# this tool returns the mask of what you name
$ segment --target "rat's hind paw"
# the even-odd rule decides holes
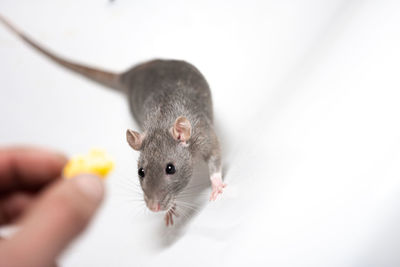
[[[224,183],[223,183],[221,175],[221,173],[216,173],[212,175],[210,179],[212,184],[212,192],[210,197],[210,201],[215,201],[218,195],[222,193],[224,188],[228,185]]]

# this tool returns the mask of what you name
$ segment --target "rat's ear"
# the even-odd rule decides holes
[[[175,122],[173,127],[171,129],[171,133],[174,139],[180,141],[184,143],[189,140],[189,139],[191,135],[191,125],[189,121],[186,117],[180,116],[182,117],[178,117]]]
[[[126,133],[127,141],[131,147],[135,150],[139,151],[142,147],[143,140],[144,138],[144,134],[141,134],[135,131],[128,129],[127,129]]]

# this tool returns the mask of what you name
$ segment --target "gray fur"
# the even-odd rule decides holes
[[[133,115],[144,133],[140,149],[141,152],[137,166],[144,168],[146,175],[141,183],[146,203],[155,199],[159,200],[162,210],[169,209],[173,203],[174,197],[186,187],[192,175],[193,167],[193,159],[197,154],[204,158],[208,163],[210,174],[221,172],[221,162],[220,149],[217,137],[213,129],[213,113],[210,89],[203,75],[192,65],[184,61],[170,60],[154,60],[136,66],[121,74],[103,71],[66,60],[54,54],[43,48],[22,33],[0,16],[0,20],[12,31],[33,48],[59,64],[107,87],[115,89],[126,94]],[[186,117],[191,125],[191,134],[186,147],[179,141],[174,139],[170,131],[176,119],[181,116]],[[173,163],[176,168],[176,173],[172,175],[165,175],[165,168],[168,163]]]
[[[211,94],[208,84],[201,73],[192,65],[184,61],[170,60],[154,60],[137,66],[122,75],[122,81],[127,89],[130,106],[133,114],[145,134],[145,138],[142,146],[138,164],[138,168],[144,168],[146,176],[141,183],[143,191],[149,199],[157,197],[161,200],[161,205],[164,210],[168,207],[171,196],[175,196],[187,185],[192,174],[193,164],[193,158],[198,154],[208,161],[211,173],[220,171],[221,162],[218,141],[212,127],[213,117]],[[191,136],[188,142],[188,147],[184,147],[171,136],[170,129],[178,116],[185,116],[190,122],[192,127]],[[168,163],[173,163],[177,170],[176,174],[166,178],[165,168]]]

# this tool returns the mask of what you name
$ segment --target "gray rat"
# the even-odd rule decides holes
[[[89,79],[121,92],[127,96],[132,114],[142,130],[141,133],[128,129],[126,133],[126,137],[129,144],[133,149],[140,152],[138,163],[138,174],[147,207],[154,212],[167,211],[165,218],[167,225],[172,224],[176,206],[174,199],[187,185],[191,179],[195,157],[200,156],[207,162],[212,186],[211,200],[215,200],[226,185],[222,182],[221,165],[221,154],[219,142],[213,127],[213,112],[211,94],[208,83],[200,72],[192,65],[184,61],[172,60],[154,60],[140,64],[120,74],[105,71],[81,65],[62,58],[41,47],[0,16],[0,20],[13,32],[35,49],[59,64]]]

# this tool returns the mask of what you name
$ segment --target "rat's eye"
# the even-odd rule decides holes
[[[143,177],[144,179],[145,173],[143,168],[139,168],[138,173],[138,174],[142,180]]]
[[[170,163],[171,164],[167,164],[166,169],[166,173],[171,175],[175,173],[176,172],[175,167],[174,165]]]

